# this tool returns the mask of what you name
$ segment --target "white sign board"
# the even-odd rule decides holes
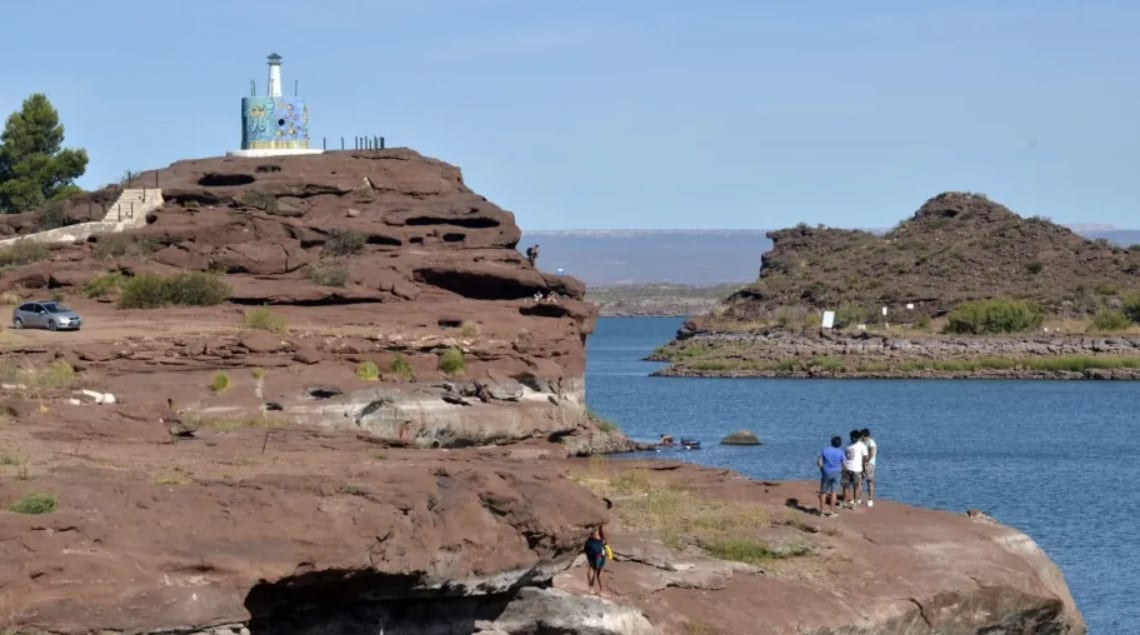
[[[834,324],[835,316],[835,311],[824,311],[822,317],[822,323],[821,321],[822,328],[829,329],[833,328]]]
[[[885,316],[888,314],[888,309],[885,305],[883,308],[882,306],[882,315]]]
[[[912,303],[907,303],[906,308],[909,310],[913,310],[915,305]]]

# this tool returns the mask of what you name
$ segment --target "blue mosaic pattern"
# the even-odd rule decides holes
[[[307,107],[302,99],[294,97],[290,98],[284,97],[255,96],[242,98],[242,149],[286,149],[309,148],[308,113]]]

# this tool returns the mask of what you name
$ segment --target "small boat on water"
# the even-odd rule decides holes
[[[700,449],[701,443],[699,440],[685,438],[681,438],[680,441],[675,441],[671,435],[666,435],[662,434],[655,445],[658,452],[664,449],[673,449],[696,450]]]

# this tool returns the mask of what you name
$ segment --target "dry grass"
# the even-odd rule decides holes
[[[209,417],[188,417],[184,415],[183,419],[188,424],[198,428],[220,431],[230,431],[259,428],[282,428],[288,426],[287,422],[269,417],[263,418],[259,416]]]
[[[652,475],[648,470],[634,466],[610,466],[604,457],[593,457],[587,470],[583,473],[572,475],[572,479],[599,495],[614,500],[614,514],[621,531],[655,535],[673,549],[681,550],[690,546],[698,547],[713,557],[756,565],[771,560],[810,554],[812,548],[806,543],[771,545],[760,535],[772,526],[763,505],[753,502],[722,500]]]
[[[177,470],[161,474],[155,479],[155,484],[165,486],[177,486],[187,484],[189,481],[187,477],[178,473]]]
[[[75,389],[79,383],[75,369],[70,364],[63,360],[57,360],[44,364],[22,365],[14,360],[0,360],[0,383],[14,384],[22,386],[22,391],[30,393]]]

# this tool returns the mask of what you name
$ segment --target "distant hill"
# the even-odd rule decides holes
[[[535,243],[540,244],[540,263],[543,270],[552,271],[561,268],[592,286],[613,286],[631,284],[719,285],[733,283],[750,283],[758,277],[762,254],[772,249],[772,241],[766,236],[767,230],[648,230],[580,230],[524,231],[520,249]],[[1122,247],[1140,243],[1140,230],[1122,230],[1100,225],[1074,226],[1076,232],[1090,239],[1105,239]],[[878,229],[871,232],[882,235],[886,230]]]
[[[963,301],[991,298],[1032,299],[1051,313],[1088,314],[1124,290],[1135,288],[1140,276],[1140,251],[1081,236],[1067,228],[1037,217],[1023,218],[1002,205],[977,194],[947,192],[929,199],[909,218],[885,234],[854,230],[800,226],[768,233],[774,245],[764,256],[760,279],[727,300],[721,315],[730,320],[750,321],[781,312],[831,308],[864,313],[859,321],[869,320],[878,307],[912,304],[922,313],[937,317]]]

